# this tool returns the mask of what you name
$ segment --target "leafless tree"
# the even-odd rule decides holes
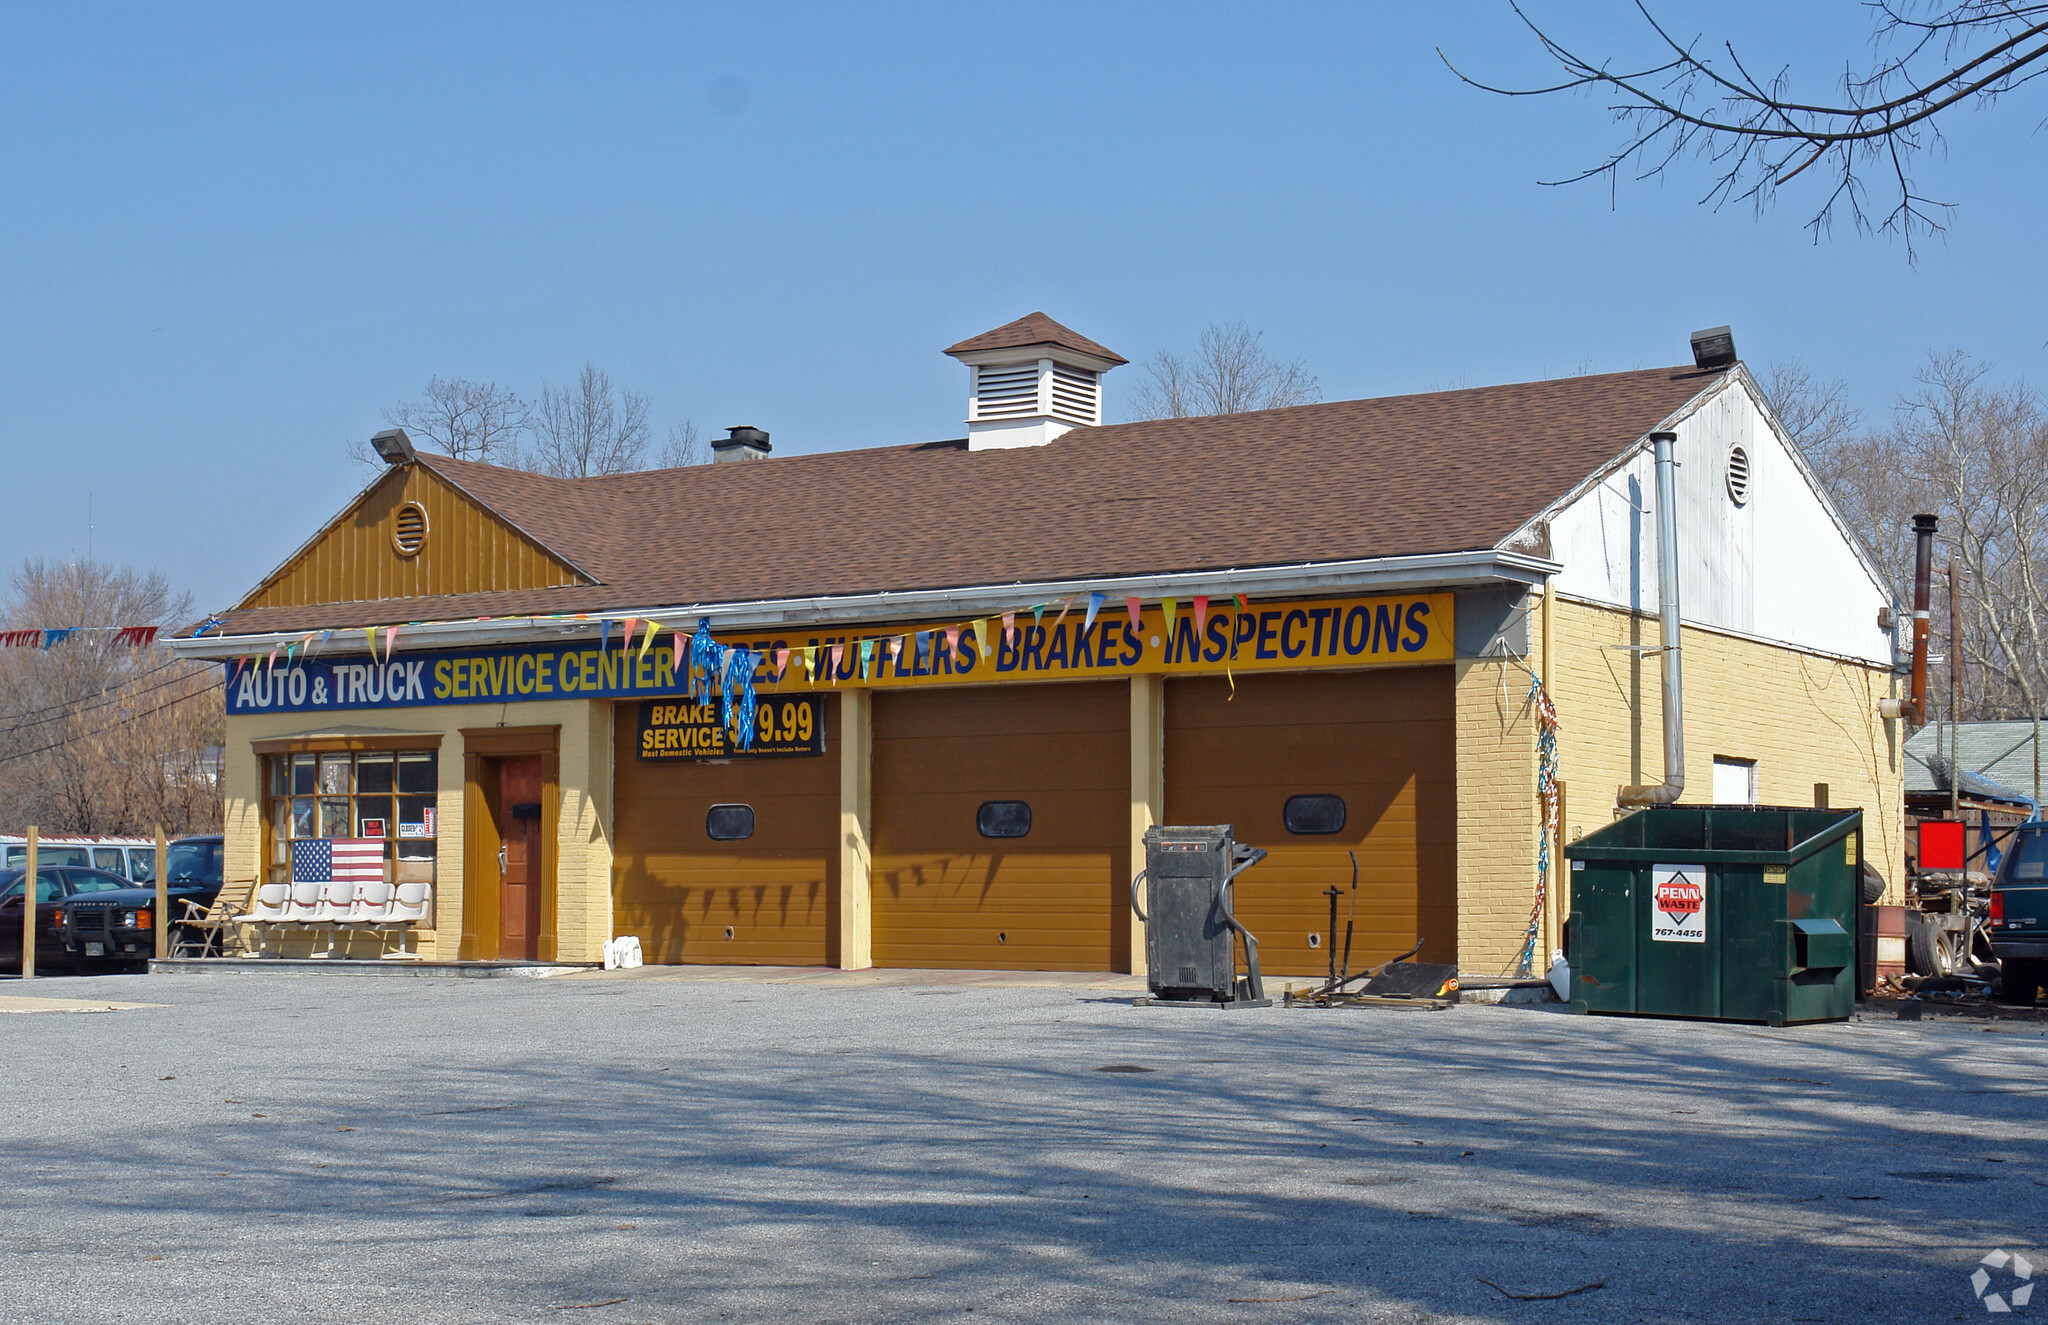
[[[676,468],[708,463],[711,458],[710,450],[693,421],[685,419],[671,426],[661,449],[659,468]]]
[[[1714,179],[1701,201],[1716,206],[1745,200],[1760,212],[1785,186],[1814,167],[1824,192],[1807,225],[1817,236],[1845,213],[1859,231],[1877,229],[1902,236],[1911,255],[1914,236],[1940,232],[1954,206],[1921,194],[1909,169],[1918,153],[1940,144],[1944,113],[1968,103],[1987,107],[2048,69],[2048,3],[2035,0],[1876,0],[1868,5],[1874,25],[1871,60],[1860,68],[1847,61],[1835,90],[1816,100],[1794,91],[1788,66],[1764,73],[1726,42],[1711,43],[1701,35],[1682,40],[1652,14],[1646,0],[1635,0],[1657,55],[1620,69],[1613,59],[1566,47],[1513,0],[1513,11],[1564,75],[1562,81],[1531,87],[1500,86],[1451,70],[1471,86],[1508,96],[1538,96],[1581,90],[1608,96],[1610,112],[1622,127],[1622,145],[1597,164],[1553,184],[1606,176],[1612,189],[1625,170],[1639,179],[1660,175],[1684,157],[1708,161]]]
[[[1847,383],[1840,376],[1822,382],[1799,358],[1773,363],[1764,384],[1765,393],[1778,417],[1810,464],[1823,473],[1831,469],[1833,454],[1862,436],[1863,412],[1851,402]]]
[[[531,409],[515,392],[496,383],[434,377],[428,381],[421,399],[395,405],[385,411],[385,420],[453,457],[498,465],[516,466],[520,439],[529,425]],[[358,443],[360,457],[373,464],[383,463],[365,443]]]
[[[0,649],[0,822],[12,830],[30,822],[55,832],[143,833],[160,824],[173,834],[217,829],[221,821],[220,755],[224,726],[219,667],[178,661],[161,648],[122,643],[113,626],[173,626],[190,615],[190,598],[173,593],[163,576],[88,562],[58,564],[32,560],[17,570],[0,610],[7,629],[81,628],[53,647]]]
[[[1318,380],[1307,372],[1305,359],[1282,364],[1264,352],[1262,334],[1238,322],[1209,324],[1201,333],[1194,353],[1183,355],[1161,350],[1143,365],[1147,376],[1138,386],[1129,413],[1136,420],[1228,414],[1314,403],[1322,398]]]
[[[1913,513],[1924,511],[1940,516],[1936,564],[1952,559],[1960,572],[1964,672],[1963,713],[1973,718],[2033,716],[2048,702],[2048,415],[2039,396],[2025,385],[1993,385],[1987,367],[1956,351],[1931,357],[1912,390],[1902,396],[1886,429],[1845,440],[1830,451],[1826,482],[1837,507],[1870,548],[1900,601],[1910,601]],[[1936,647],[1946,650],[1946,612],[1937,612]]]
[[[581,477],[628,472],[640,469],[650,436],[648,397],[615,387],[607,373],[587,362],[576,382],[564,387],[545,386],[534,408],[531,425],[532,440],[523,467],[562,477]]]

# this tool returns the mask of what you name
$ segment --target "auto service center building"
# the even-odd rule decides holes
[[[1678,367],[1220,416],[1103,425],[1100,382],[1124,359],[1038,313],[950,348],[969,369],[968,437],[953,441],[776,457],[765,434],[736,428],[709,465],[570,480],[402,450],[379,478],[241,601],[175,647],[226,668],[228,891],[288,879],[295,839],[380,837],[395,874],[435,884],[424,957],[593,961],[611,936],[638,935],[649,962],[1095,970],[1142,970],[1143,940],[1128,895],[1152,823],[1225,823],[1272,855],[1240,880],[1238,906],[1270,974],[1320,974],[1329,959],[1329,896],[1359,865],[1353,968],[1408,951],[1490,975],[1554,948],[1570,902],[1558,848],[1617,813],[1617,788],[1662,778],[1657,544],[1649,434],[1675,432],[1687,802],[1830,803],[1866,810],[1866,856],[1897,892],[1903,850],[1900,730],[1878,708],[1896,689],[1889,594],[1733,353]]]

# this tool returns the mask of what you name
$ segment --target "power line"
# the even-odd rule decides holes
[[[117,721],[93,730],[66,737],[48,745],[27,751],[0,757],[0,764],[15,762],[58,749],[79,741],[111,731],[126,723],[156,715],[202,695],[217,687],[225,687],[223,680],[209,683],[188,694],[177,697],[145,712],[128,715]]]
[[[124,687],[111,686],[95,693],[99,696],[113,696],[96,703],[83,705],[68,713],[58,714],[68,705],[60,704],[29,712],[26,720],[0,730],[0,736],[46,725],[65,717],[81,715],[107,707],[120,701],[124,696],[119,693]],[[132,697],[139,697],[195,677],[197,673],[185,672],[132,692]],[[172,660],[153,670],[131,679],[131,683],[180,664],[179,660]],[[34,717],[38,713],[57,715],[46,717]]]

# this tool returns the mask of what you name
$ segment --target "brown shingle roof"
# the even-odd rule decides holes
[[[1207,570],[1490,549],[1722,377],[1684,367],[1218,416],[1075,429],[1046,446],[970,452],[962,441],[807,455],[571,480],[423,454],[424,462],[599,580],[601,585],[232,612],[225,634],[492,616],[560,613]]]
[[[948,348],[945,354],[954,355],[984,350],[1007,349],[1039,345],[1059,346],[1107,360],[1116,365],[1128,363],[1127,359],[1055,321],[1042,312],[1032,313],[988,332],[962,341]]]

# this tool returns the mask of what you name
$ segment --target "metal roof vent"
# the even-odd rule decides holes
[[[741,461],[768,457],[772,450],[768,432],[748,425],[728,427],[728,437],[711,442],[715,462]]]
[[[1746,505],[1750,490],[1750,461],[1745,448],[1739,444],[1732,444],[1729,449],[1726,462],[1726,488],[1730,498],[1737,507]]]

